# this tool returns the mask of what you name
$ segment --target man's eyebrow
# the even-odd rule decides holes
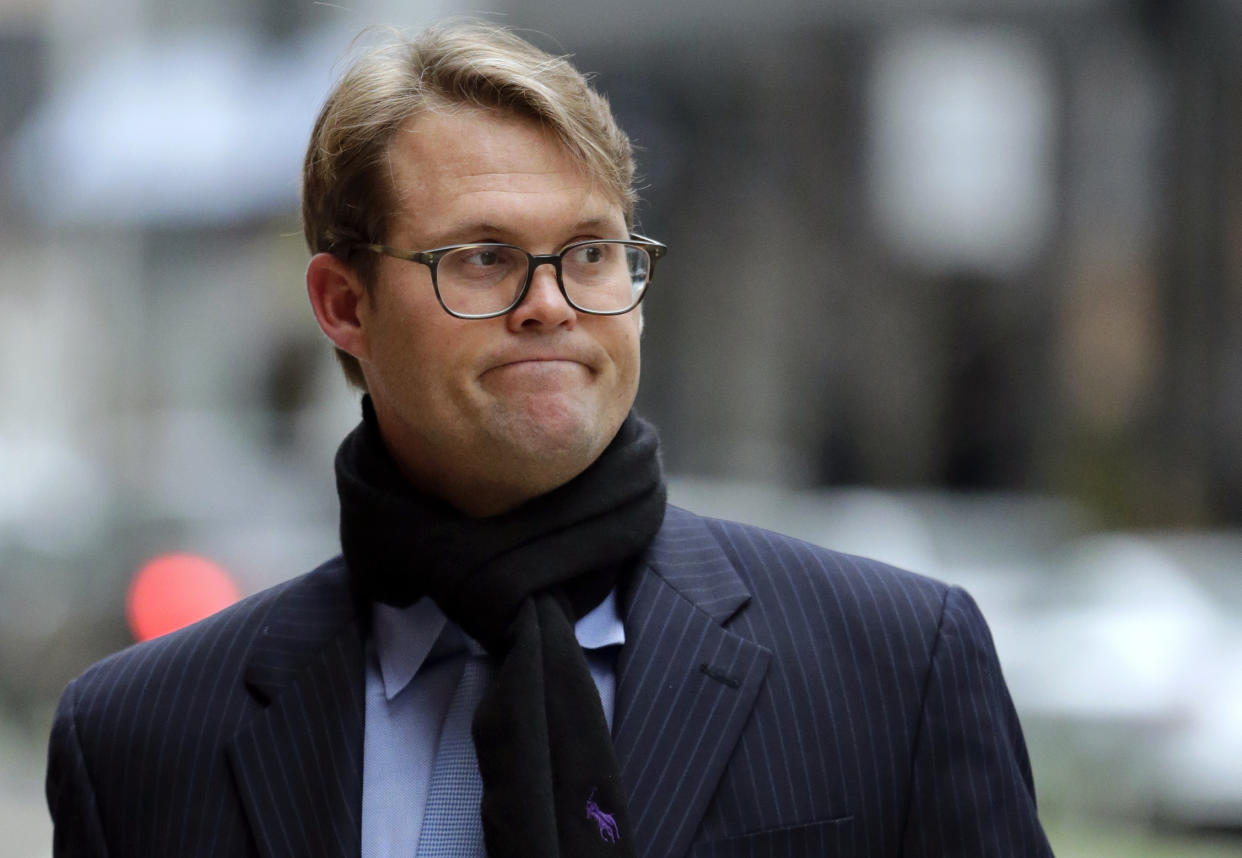
[[[485,237],[500,237],[510,234],[504,228],[487,221],[471,221],[452,225],[441,231],[440,236],[449,238],[453,242],[472,241],[481,239]],[[449,243],[443,241],[439,243]]]
[[[606,216],[602,216],[588,219],[578,222],[573,231],[578,232],[594,231],[605,230],[614,226],[615,222],[613,218]]]
[[[439,239],[436,243],[443,245],[483,240],[487,238],[510,240],[515,239],[516,231],[511,228],[506,228],[489,221],[467,221],[451,225],[438,232]],[[566,231],[566,240],[585,233],[614,233],[618,221],[611,216],[591,217],[577,222]],[[619,236],[608,235],[609,238],[628,238],[628,234]]]

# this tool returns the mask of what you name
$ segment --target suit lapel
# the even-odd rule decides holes
[[[615,743],[639,855],[680,856],[687,852],[767,673],[769,651],[723,628],[751,597],[703,521],[670,506],[663,527],[650,547],[625,611],[627,643],[618,662]],[[363,637],[340,558],[291,586],[273,608],[255,644],[244,675],[248,690],[264,707],[235,735],[226,752],[260,854],[268,858],[357,856],[360,852],[364,671]]]
[[[338,558],[289,588],[267,617],[245,670],[246,688],[265,706],[234,737],[226,752],[261,855],[271,858],[285,856],[357,856],[360,851],[364,670],[363,640],[344,572],[344,563]]]
[[[615,745],[629,801],[629,813],[640,855],[681,856],[687,851],[748,716],[767,671],[769,651],[725,629],[723,624],[746,605],[750,595],[702,520],[670,506],[663,527],[650,548],[626,610],[626,641],[618,664]]]

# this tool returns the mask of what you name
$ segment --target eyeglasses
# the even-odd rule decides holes
[[[621,315],[634,309],[644,297],[657,261],[667,250],[665,245],[635,233],[627,240],[593,240],[570,243],[555,254],[534,255],[519,247],[502,243],[478,243],[455,245],[423,251],[405,251],[381,244],[358,244],[361,249],[428,266],[439,304],[451,315],[464,319],[483,319],[506,315],[523,301],[537,267],[549,263],[555,268],[557,284],[569,305],[579,312],[597,315]]]

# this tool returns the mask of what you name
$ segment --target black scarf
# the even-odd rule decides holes
[[[487,648],[499,667],[475,714],[472,729],[483,782],[482,819],[489,858],[580,858],[635,855],[618,767],[598,694],[574,632],[574,623],[620,585],[662,523],[666,500],[655,429],[632,412],[598,460],[568,483],[499,516],[477,519],[467,517],[437,499],[415,493],[401,476],[381,439],[370,398],[363,398],[363,421],[341,444],[336,459],[343,553],[360,598],[402,606],[429,595],[447,616]]]

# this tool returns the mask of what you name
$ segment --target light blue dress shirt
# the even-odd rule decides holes
[[[442,724],[468,657],[486,657],[482,647],[446,618],[433,601],[425,598],[404,609],[376,603],[373,609],[372,635],[367,647],[365,702],[361,855],[366,858],[412,858],[416,851],[428,794],[431,773]],[[626,636],[614,592],[575,625],[575,635],[585,654],[610,728],[612,724],[615,690],[615,657]]]

